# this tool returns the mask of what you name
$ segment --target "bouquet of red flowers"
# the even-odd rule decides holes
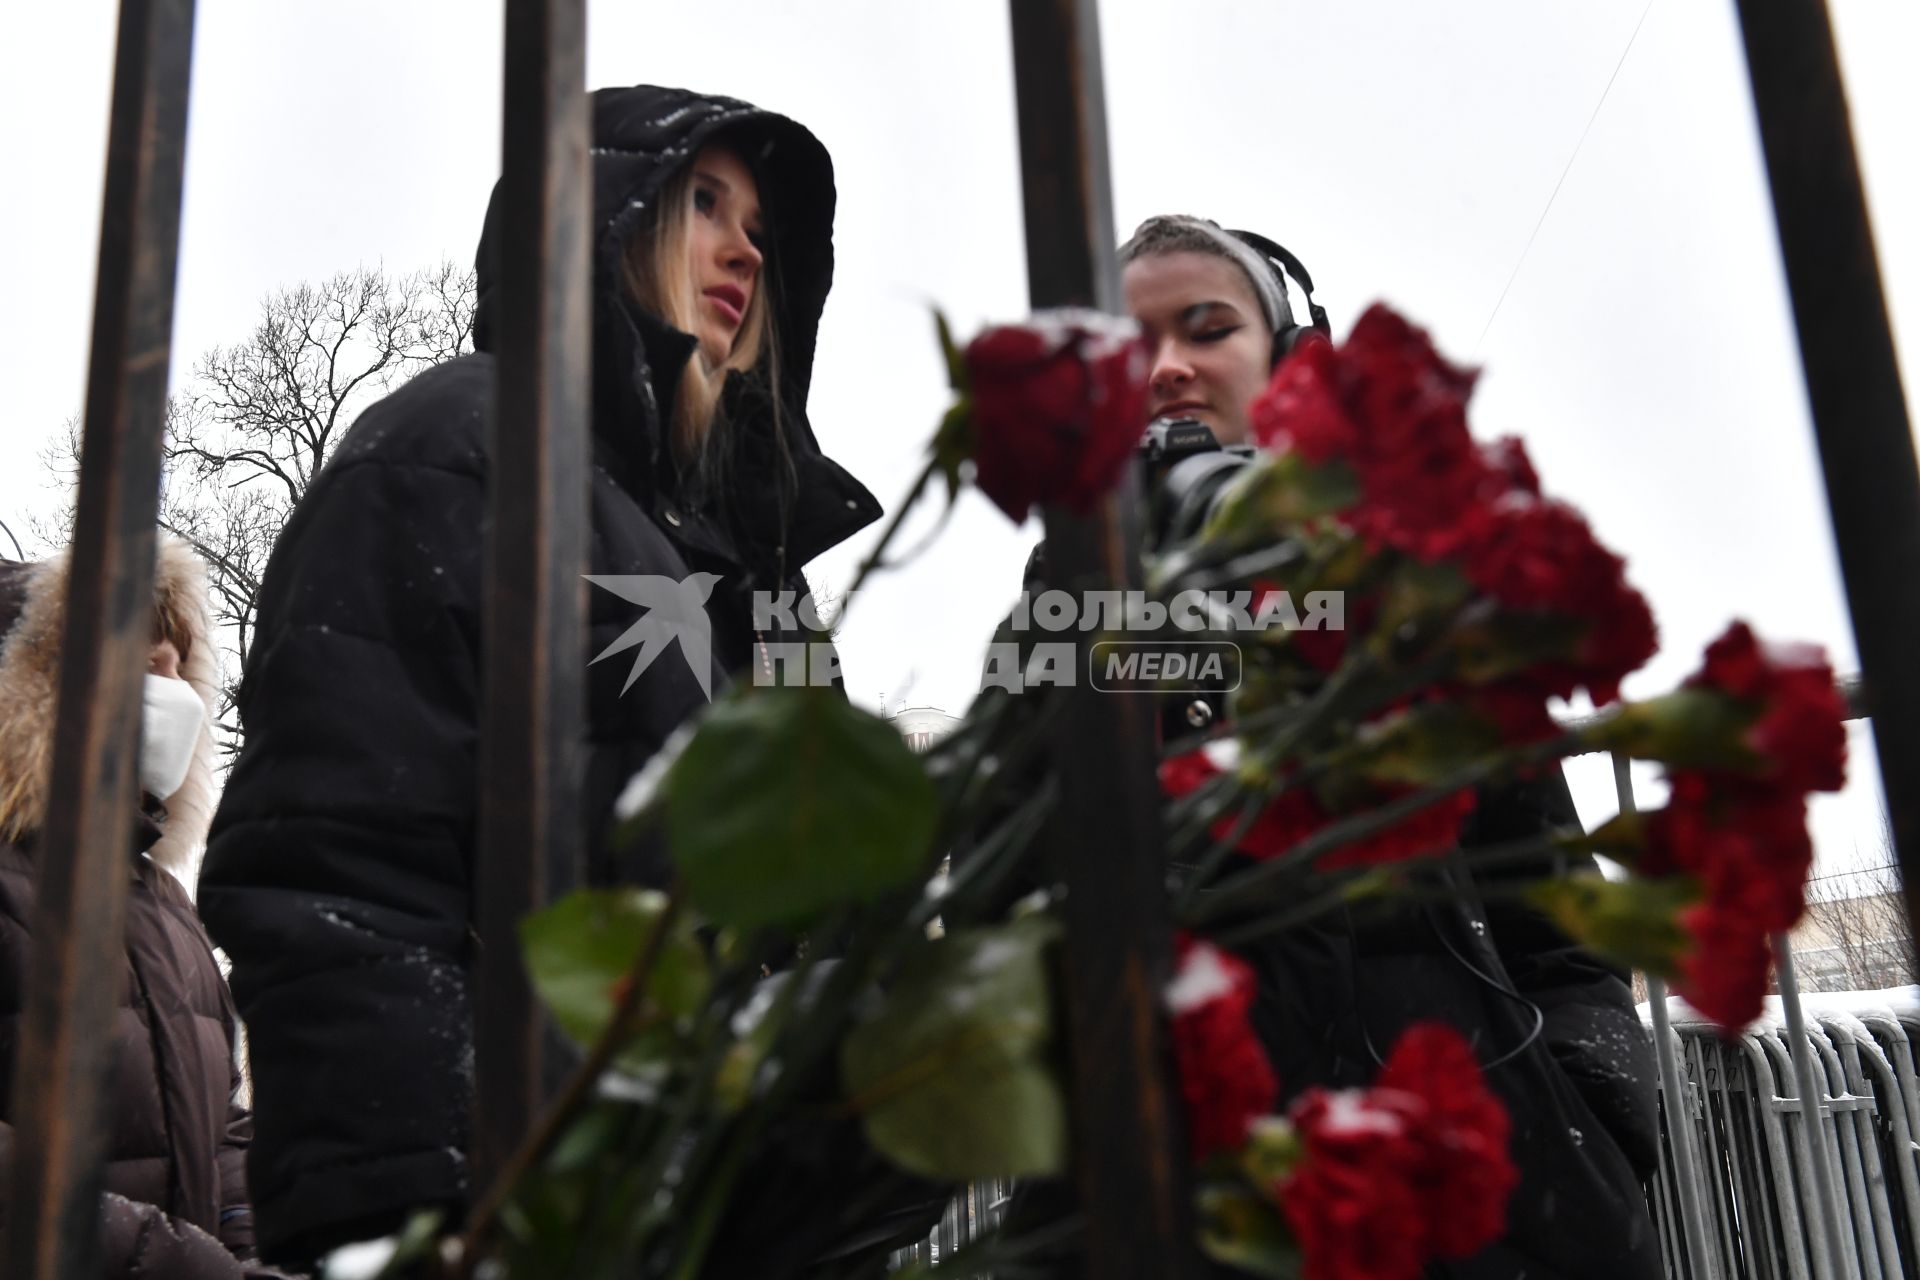
[[[1806,796],[1844,781],[1844,709],[1818,652],[1764,645],[1738,622],[1708,648],[1699,673],[1664,697],[1623,702],[1619,686],[1656,651],[1652,611],[1577,510],[1549,496],[1518,441],[1476,442],[1465,412],[1474,377],[1441,358],[1421,330],[1376,306],[1342,346],[1311,339],[1282,362],[1251,414],[1260,446],[1188,538],[1151,550],[1147,588],[1099,614],[1134,639],[1233,644],[1241,679],[1219,708],[1164,742],[1160,764],[1178,964],[1163,992],[1190,1149],[1205,1249],[1218,1261],[1258,1274],[1325,1280],[1415,1280],[1433,1260],[1467,1258],[1501,1236],[1515,1178],[1507,1115],[1466,1039],[1444,1022],[1405,1026],[1365,1087],[1327,1088],[1281,1079],[1253,1027],[1263,990],[1240,950],[1356,905],[1451,892],[1441,870],[1500,866],[1507,887],[1593,949],[1661,976],[1730,1029],[1758,1014],[1771,932],[1798,919],[1809,869]],[[452,1241],[421,1223],[394,1247],[395,1264],[502,1275],[693,1275],[740,1267],[765,1276],[871,1272],[875,1254],[902,1243],[872,1225],[944,1183],[1063,1173],[1071,1146],[1050,954],[1059,931],[1042,836],[1058,795],[1047,772],[1046,699],[987,690],[952,734],[917,756],[891,727],[826,689],[744,687],[720,699],[634,780],[620,806],[623,831],[664,841],[675,869],[671,891],[603,890],[572,894],[523,926],[528,975],[560,1027],[589,1050],[570,1087]],[[941,331],[956,395],[919,483],[974,484],[1017,519],[1038,503],[1086,511],[1122,479],[1140,439],[1146,355],[1131,325],[1074,312],[988,331],[963,350]],[[1673,784],[1664,808],[1462,851],[1460,833],[1486,787],[1594,749],[1663,765]],[[736,1257],[777,1211],[806,1251]],[[1626,879],[1557,872],[1559,854],[1599,852],[1626,868]],[[1602,713],[1567,727],[1551,706],[1583,690]],[[993,1238],[961,1265],[996,1265]],[[878,566],[903,512],[867,563]]]

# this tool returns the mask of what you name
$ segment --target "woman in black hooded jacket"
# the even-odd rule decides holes
[[[419,1205],[461,1206],[468,1198],[470,883],[476,824],[487,430],[494,395],[501,194],[496,190],[478,253],[477,352],[426,372],[364,412],[293,516],[269,563],[240,701],[246,737],[214,825],[201,886],[201,912],[234,963],[233,987],[249,1030],[257,1121],[250,1168],[260,1242],[268,1257],[309,1260],[331,1245],[388,1231]],[[687,648],[674,644],[636,672],[627,658],[592,664],[640,615],[611,591],[593,590],[585,652],[589,717],[582,819],[593,882],[660,882],[665,869],[650,862],[617,864],[604,837],[618,790],[727,680],[764,667],[777,636],[753,629],[752,592],[807,589],[800,568],[880,515],[869,491],[820,451],[804,413],[817,327],[832,275],[833,173],[825,148],[798,123],[730,99],[641,86],[593,94],[594,275],[590,574],[710,581],[711,669],[694,671]]]

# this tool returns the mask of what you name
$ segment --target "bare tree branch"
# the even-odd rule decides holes
[[[445,260],[434,268],[401,276],[370,266],[277,290],[264,298],[251,336],[235,345],[210,349],[195,365],[188,387],[168,405],[164,454],[167,469],[160,513],[160,525],[189,543],[208,565],[212,606],[221,636],[222,701],[217,720],[222,749],[230,761],[240,742],[236,704],[239,678],[250,649],[261,581],[276,539],[354,418],[405,376],[471,351],[476,302],[474,273]],[[43,467],[69,495],[78,477],[81,426],[76,416],[42,453]],[[65,545],[72,524],[71,496],[59,511],[29,523],[32,539],[48,547]]]

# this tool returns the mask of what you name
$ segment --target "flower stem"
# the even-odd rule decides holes
[[[853,580],[844,593],[844,602],[840,616],[844,618],[846,609],[852,607],[857,593],[864,585],[867,579],[883,562],[884,553],[940,468],[938,457],[930,457],[886,527],[876,545],[859,567]]]
[[[1405,795],[1378,807],[1330,824],[1293,847],[1283,856],[1258,864],[1228,879],[1219,888],[1209,907],[1198,914],[1201,920],[1217,917],[1237,898],[1279,876],[1297,870],[1326,853],[1381,832],[1412,815],[1463,790],[1480,785],[1514,769],[1559,759],[1583,744],[1576,735],[1564,735],[1506,756],[1481,761],[1426,789]]]
[[[474,1212],[461,1239],[456,1277],[471,1276],[489,1244],[501,1213],[521,1179],[548,1155],[566,1127],[592,1097],[597,1081],[636,1028],[653,969],[682,906],[683,888],[676,882],[666,903],[629,971],[608,1024],[587,1055],[569,1077],[563,1089],[490,1186]]]

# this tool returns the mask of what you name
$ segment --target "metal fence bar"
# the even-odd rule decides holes
[[[1772,1190],[1768,1147],[1762,1117],[1773,1097],[1770,1090],[1763,1096],[1752,1063],[1743,1046],[1720,1045],[1727,1080],[1729,1113],[1736,1116],[1741,1131],[1739,1196],[1747,1226],[1746,1257],[1749,1270],[1767,1280],[1777,1280],[1782,1275],[1783,1259],[1789,1258],[1779,1203]],[[1790,1259],[1784,1263],[1796,1280]]]
[[[1809,1218],[1819,1270],[1836,1279],[1849,1275],[1835,1180],[1820,1122],[1824,1097],[1812,1061],[1811,1047],[1802,1012],[1789,941],[1783,933],[1773,937],[1776,970],[1787,1029],[1787,1043],[1801,1105],[1801,1132],[1806,1138],[1805,1158],[1812,1182],[1818,1212]]]
[[[1839,1199],[1851,1216],[1852,1244],[1849,1261],[1862,1280],[1880,1280],[1879,1258],[1874,1251],[1874,1226],[1870,1196],[1860,1152],[1857,1103],[1831,1040],[1820,1026],[1810,1027],[1809,1042],[1814,1057],[1816,1074],[1825,1078],[1830,1101],[1826,1109],[1834,1132],[1837,1157],[1834,1163]]]
[[[590,252],[589,131],[584,79],[585,0],[507,0],[506,18],[498,381],[491,432],[484,686],[475,913],[479,937],[475,984],[476,1106],[474,1152],[478,1185],[486,1185],[513,1151],[564,1068],[567,1053],[537,1011],[519,956],[516,930],[521,917],[579,882],[582,837],[579,794],[584,690],[583,637],[587,478]]]
[[[1772,1061],[1765,1045],[1750,1033],[1740,1041],[1755,1080],[1755,1105],[1766,1142],[1774,1205],[1778,1207],[1782,1240],[1790,1280],[1810,1280],[1825,1264],[1816,1264],[1810,1256],[1809,1230],[1803,1230],[1803,1214],[1787,1126],[1777,1105],[1780,1097]]]
[[[1678,1177],[1675,1192],[1689,1260],[1688,1273],[1697,1280],[1718,1280],[1718,1269],[1711,1257],[1703,1216],[1698,1161],[1694,1145],[1695,1137],[1673,1048],[1673,1038],[1668,1016],[1665,982],[1651,975],[1647,977],[1657,1065],[1673,1144]],[[1618,804],[1622,814],[1637,812],[1628,758],[1616,753],[1612,759]]]
[[[1733,1136],[1724,1113],[1721,1045],[1698,1043],[1692,1046],[1689,1056],[1696,1066],[1699,1086],[1688,1100],[1690,1113],[1697,1100],[1701,1118],[1700,1123],[1707,1153],[1703,1181],[1711,1188],[1720,1246],[1713,1265],[1721,1275],[1739,1275],[1746,1226],[1733,1193],[1738,1184]]]
[[[1862,1237],[1862,1251],[1878,1247],[1880,1273],[1896,1277],[1902,1275],[1892,1204],[1885,1169],[1881,1159],[1881,1144],[1875,1119],[1879,1110],[1875,1091],[1861,1060],[1862,1047],[1850,1036],[1841,1038],[1842,1027],[1822,1020],[1826,1024],[1836,1064],[1846,1082],[1846,1091],[1864,1104],[1852,1112],[1862,1179],[1857,1195],[1871,1226],[1871,1233]]]
[[[170,359],[194,12],[193,0],[124,0],[119,19],[78,498],[68,580],[50,791],[32,932],[34,947],[14,1076],[14,1152],[3,1273],[18,1280],[47,1280],[92,1274],[97,1266],[99,1200],[104,1149],[103,1097],[124,935],[128,851],[137,804],[136,762],[142,679],[153,638],[152,587],[163,427]]]
[[[1863,1017],[1863,1021],[1875,1035],[1877,1053],[1863,1055],[1864,1064],[1874,1077],[1879,1091],[1886,1101],[1882,1110],[1889,1127],[1889,1155],[1895,1162],[1900,1178],[1906,1237],[1916,1254],[1920,1256],[1920,1165],[1916,1164],[1915,1134],[1911,1121],[1910,1103],[1920,1099],[1920,1088],[1915,1088],[1910,1062],[1906,1073],[1899,1072],[1882,1040],[1892,1043],[1903,1055],[1907,1052],[1905,1033],[1895,1019]]]
[[[1920,665],[1911,661],[1920,644],[1920,477],[1826,0],[1738,0],[1751,83],[1839,558],[1873,718],[1885,800],[1915,935],[1920,937],[1920,792],[1904,783],[1920,775]]]
[[[1170,1064],[1161,995],[1171,966],[1151,703],[1143,692],[1107,693],[1078,683],[1067,689],[1053,756],[1063,799],[1052,830],[1065,870],[1063,966],[1067,999],[1074,1138],[1088,1274],[1107,1280],[1180,1280],[1197,1272],[1181,1117],[1167,1083]],[[1074,305],[1117,311],[1119,300],[1096,0],[1010,0],[1030,300],[1035,309]],[[1137,498],[1127,491],[1084,519],[1049,509],[1046,529],[1050,575],[1058,588],[1139,587]]]

